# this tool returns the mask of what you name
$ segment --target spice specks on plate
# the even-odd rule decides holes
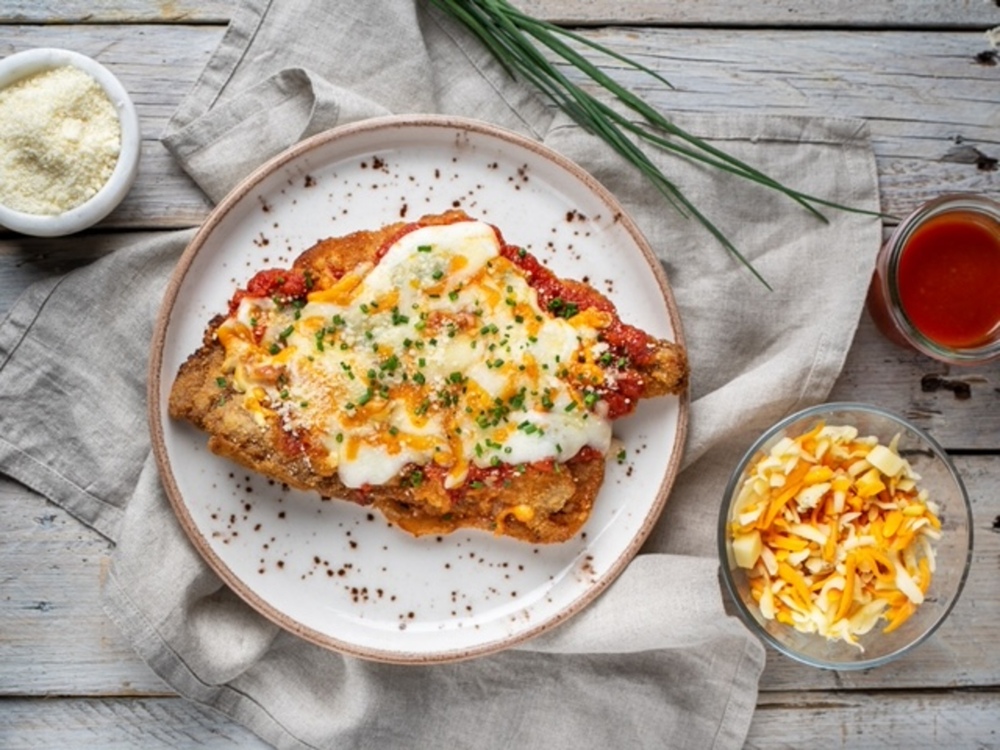
[[[608,458],[608,479],[587,532],[561,545],[533,546],[480,531],[413,538],[368,508],[332,501],[261,480],[250,480],[210,453],[179,430],[166,427],[171,467],[198,536],[228,574],[227,582],[264,612],[321,644],[371,658],[425,662],[485,653],[518,641],[581,608],[620,569],[646,517],[657,509],[671,453],[679,448],[677,403],[663,402],[623,427],[621,437],[629,451],[627,465]],[[671,330],[663,288],[638,238],[593,180],[571,171],[537,144],[488,130],[432,124],[381,129],[366,124],[294,155],[242,193],[200,252],[198,270],[182,281],[189,308],[226,298],[257,269],[297,255],[322,238],[419,218],[455,205],[501,228],[507,241],[543,252],[545,264],[561,275],[601,280],[625,318],[651,329]],[[181,344],[166,354],[162,371],[174,370],[189,347]],[[632,453],[639,434],[658,450]],[[224,265],[242,272],[217,272]],[[614,290],[628,290],[620,300]]]

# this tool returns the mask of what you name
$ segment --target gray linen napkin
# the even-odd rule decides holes
[[[478,117],[541,140],[587,168],[624,203],[664,263],[681,313],[693,368],[691,416],[684,466],[663,516],[641,555],[596,602],[558,629],[503,653],[467,662],[429,667],[391,666],[346,658],[306,643],[265,621],[222,584],[188,543],[163,494],[146,435],[144,383],[151,327],[169,272],[192,233],[180,232],[143,242],[27,292],[0,326],[0,469],[71,512],[117,543],[105,593],[107,610],[156,672],[181,694],[222,711],[278,747],[679,747],[741,748],[751,719],[765,652],[737,621],[724,615],[713,539],[720,497],[733,463],[761,428],[793,409],[825,398],[851,344],[881,234],[877,219],[833,211],[826,226],[776,195],[655,153],[651,155],[738,244],[775,288],[769,293],[692,221],[681,219],[627,164],[506,75],[472,39],[422,2],[337,3],[246,0],[238,8],[222,43],[170,124],[164,143],[211,198],[217,200],[253,167],[300,139],[329,127],[387,113],[434,112]],[[865,125],[857,120],[745,116],[680,118],[680,124],[800,189],[869,210],[878,210],[877,180]]]

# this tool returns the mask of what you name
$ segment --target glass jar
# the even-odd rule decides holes
[[[899,224],[880,251],[867,300],[868,310],[879,329],[893,342],[949,364],[974,365],[1000,358],[1000,203],[978,195],[946,195],[924,204]]]

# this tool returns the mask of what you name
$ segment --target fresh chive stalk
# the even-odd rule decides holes
[[[592,40],[519,11],[506,0],[430,0],[433,4],[461,23],[486,46],[511,76],[522,78],[536,87],[580,125],[603,140],[644,175],[677,211],[699,221],[719,243],[744,265],[770,290],[770,285],[715,224],[697,208],[669,178],[648,157],[635,141],[643,142],[778,191],[799,204],[822,221],[828,221],[816,206],[868,213],[800,192],[787,186],[677,126],[641,98],[606,74],[564,40],[583,45],[645,74],[671,88],[671,84],[653,70]],[[587,92],[565,75],[543,50],[568,64],[615,97],[619,102],[642,118],[642,122],[635,122]]]

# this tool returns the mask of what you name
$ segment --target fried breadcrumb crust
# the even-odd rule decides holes
[[[305,456],[285,450],[286,437],[277,416],[270,412],[261,426],[246,409],[230,384],[220,389],[225,353],[214,332],[225,319],[221,314],[208,324],[201,347],[181,366],[169,398],[169,416],[188,421],[208,434],[210,451],[293,488],[317,492],[324,498],[346,500],[378,509],[390,522],[415,535],[449,533],[461,528],[476,528],[534,543],[562,542],[574,536],[588,519],[604,477],[605,457],[589,449],[565,463],[528,464],[521,473],[512,473],[506,481],[465,488],[459,503],[438,483],[427,481],[413,487],[400,475],[384,485],[354,489],[344,486],[337,476],[318,476]],[[309,271],[317,289],[325,289],[360,263],[374,260],[377,250],[408,226],[402,222],[374,231],[361,231],[342,237],[322,240],[299,256],[292,267]],[[670,342],[657,340],[651,364],[643,369],[643,398],[678,393],[686,387],[688,370],[684,349]],[[440,224],[469,219],[464,213],[454,211],[419,219],[421,224]],[[512,508],[528,504],[534,513],[514,514]]]

